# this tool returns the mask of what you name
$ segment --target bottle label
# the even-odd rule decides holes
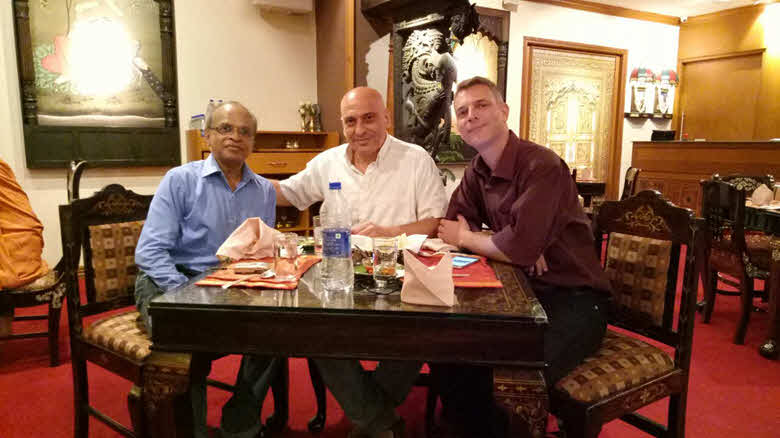
[[[351,258],[351,247],[350,230],[347,228],[332,228],[330,229],[323,229],[322,234],[323,256],[328,257]]]

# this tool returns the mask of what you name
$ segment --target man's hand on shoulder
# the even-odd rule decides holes
[[[459,247],[464,247],[463,243],[468,234],[471,233],[468,223],[462,215],[458,215],[458,219],[455,221],[443,219],[439,222],[438,231],[438,237],[447,243]]]
[[[401,234],[394,229],[394,227],[383,227],[375,224],[371,222],[364,222],[359,224],[355,225],[351,228],[351,233],[357,235],[362,235],[370,237],[393,237],[397,235]]]

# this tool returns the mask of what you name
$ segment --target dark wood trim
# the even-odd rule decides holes
[[[530,111],[530,86],[531,48],[535,47],[591,54],[615,56],[618,61],[615,66],[616,88],[613,94],[613,120],[614,126],[608,155],[606,187],[606,195],[608,199],[617,199],[621,179],[620,170],[622,150],[623,116],[623,103],[625,99],[625,88],[627,72],[627,61],[628,51],[623,49],[579,43],[528,37],[524,37],[523,46],[523,61],[520,133],[520,138],[528,138],[530,121],[529,117]]]
[[[747,56],[751,56],[763,54],[766,50],[766,48],[760,48],[760,49],[732,52],[695,57],[686,58],[682,58],[678,61],[683,65],[685,64],[722,59],[726,59]]]
[[[649,12],[642,11],[616,6],[586,1],[576,0],[525,0],[534,2],[569,8],[615,16],[672,25],[680,26],[680,18],[678,17]]]
[[[345,45],[345,92],[355,87],[355,57],[356,53],[355,46],[355,13],[356,7],[355,2],[361,0],[345,0],[345,25],[344,29]]]

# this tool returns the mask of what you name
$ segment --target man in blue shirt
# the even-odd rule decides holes
[[[212,153],[207,159],[188,163],[168,171],[154,195],[136,250],[135,259],[140,272],[136,281],[136,304],[150,333],[153,327],[147,310],[151,299],[183,284],[192,277],[217,264],[216,250],[246,218],[259,217],[269,226],[274,226],[276,201],[274,188],[269,181],[253,172],[245,163],[253,149],[257,122],[249,110],[238,102],[226,102],[216,107],[207,121],[206,138]],[[254,437],[261,428],[259,415],[275,362],[270,358],[246,356],[242,359],[235,393],[223,408],[222,436]],[[206,418],[206,390],[205,379],[210,371],[212,357],[194,355],[192,363],[192,402],[196,437],[207,437]]]

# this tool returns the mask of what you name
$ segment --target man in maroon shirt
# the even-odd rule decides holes
[[[461,183],[452,196],[446,217],[439,225],[439,236],[446,242],[496,260],[510,263],[531,274],[531,284],[548,317],[549,325],[544,338],[545,377],[549,387],[576,367],[583,359],[597,350],[605,333],[610,286],[596,255],[589,221],[578,202],[576,186],[565,162],[550,149],[518,138],[507,126],[508,108],[494,84],[485,78],[477,77],[460,83],[455,94],[454,105],[458,129],[465,142],[477,150],[478,154],[466,169]],[[442,399],[452,418],[473,420],[460,425],[468,435],[488,436],[493,425],[477,423],[479,416],[490,418],[492,400],[487,400],[492,377],[488,368],[472,367],[439,366],[450,387],[455,387],[451,394],[443,394]],[[474,399],[480,397],[481,412],[474,412]],[[492,234],[481,232],[483,222],[492,230]],[[472,382],[481,382],[481,389]]]

